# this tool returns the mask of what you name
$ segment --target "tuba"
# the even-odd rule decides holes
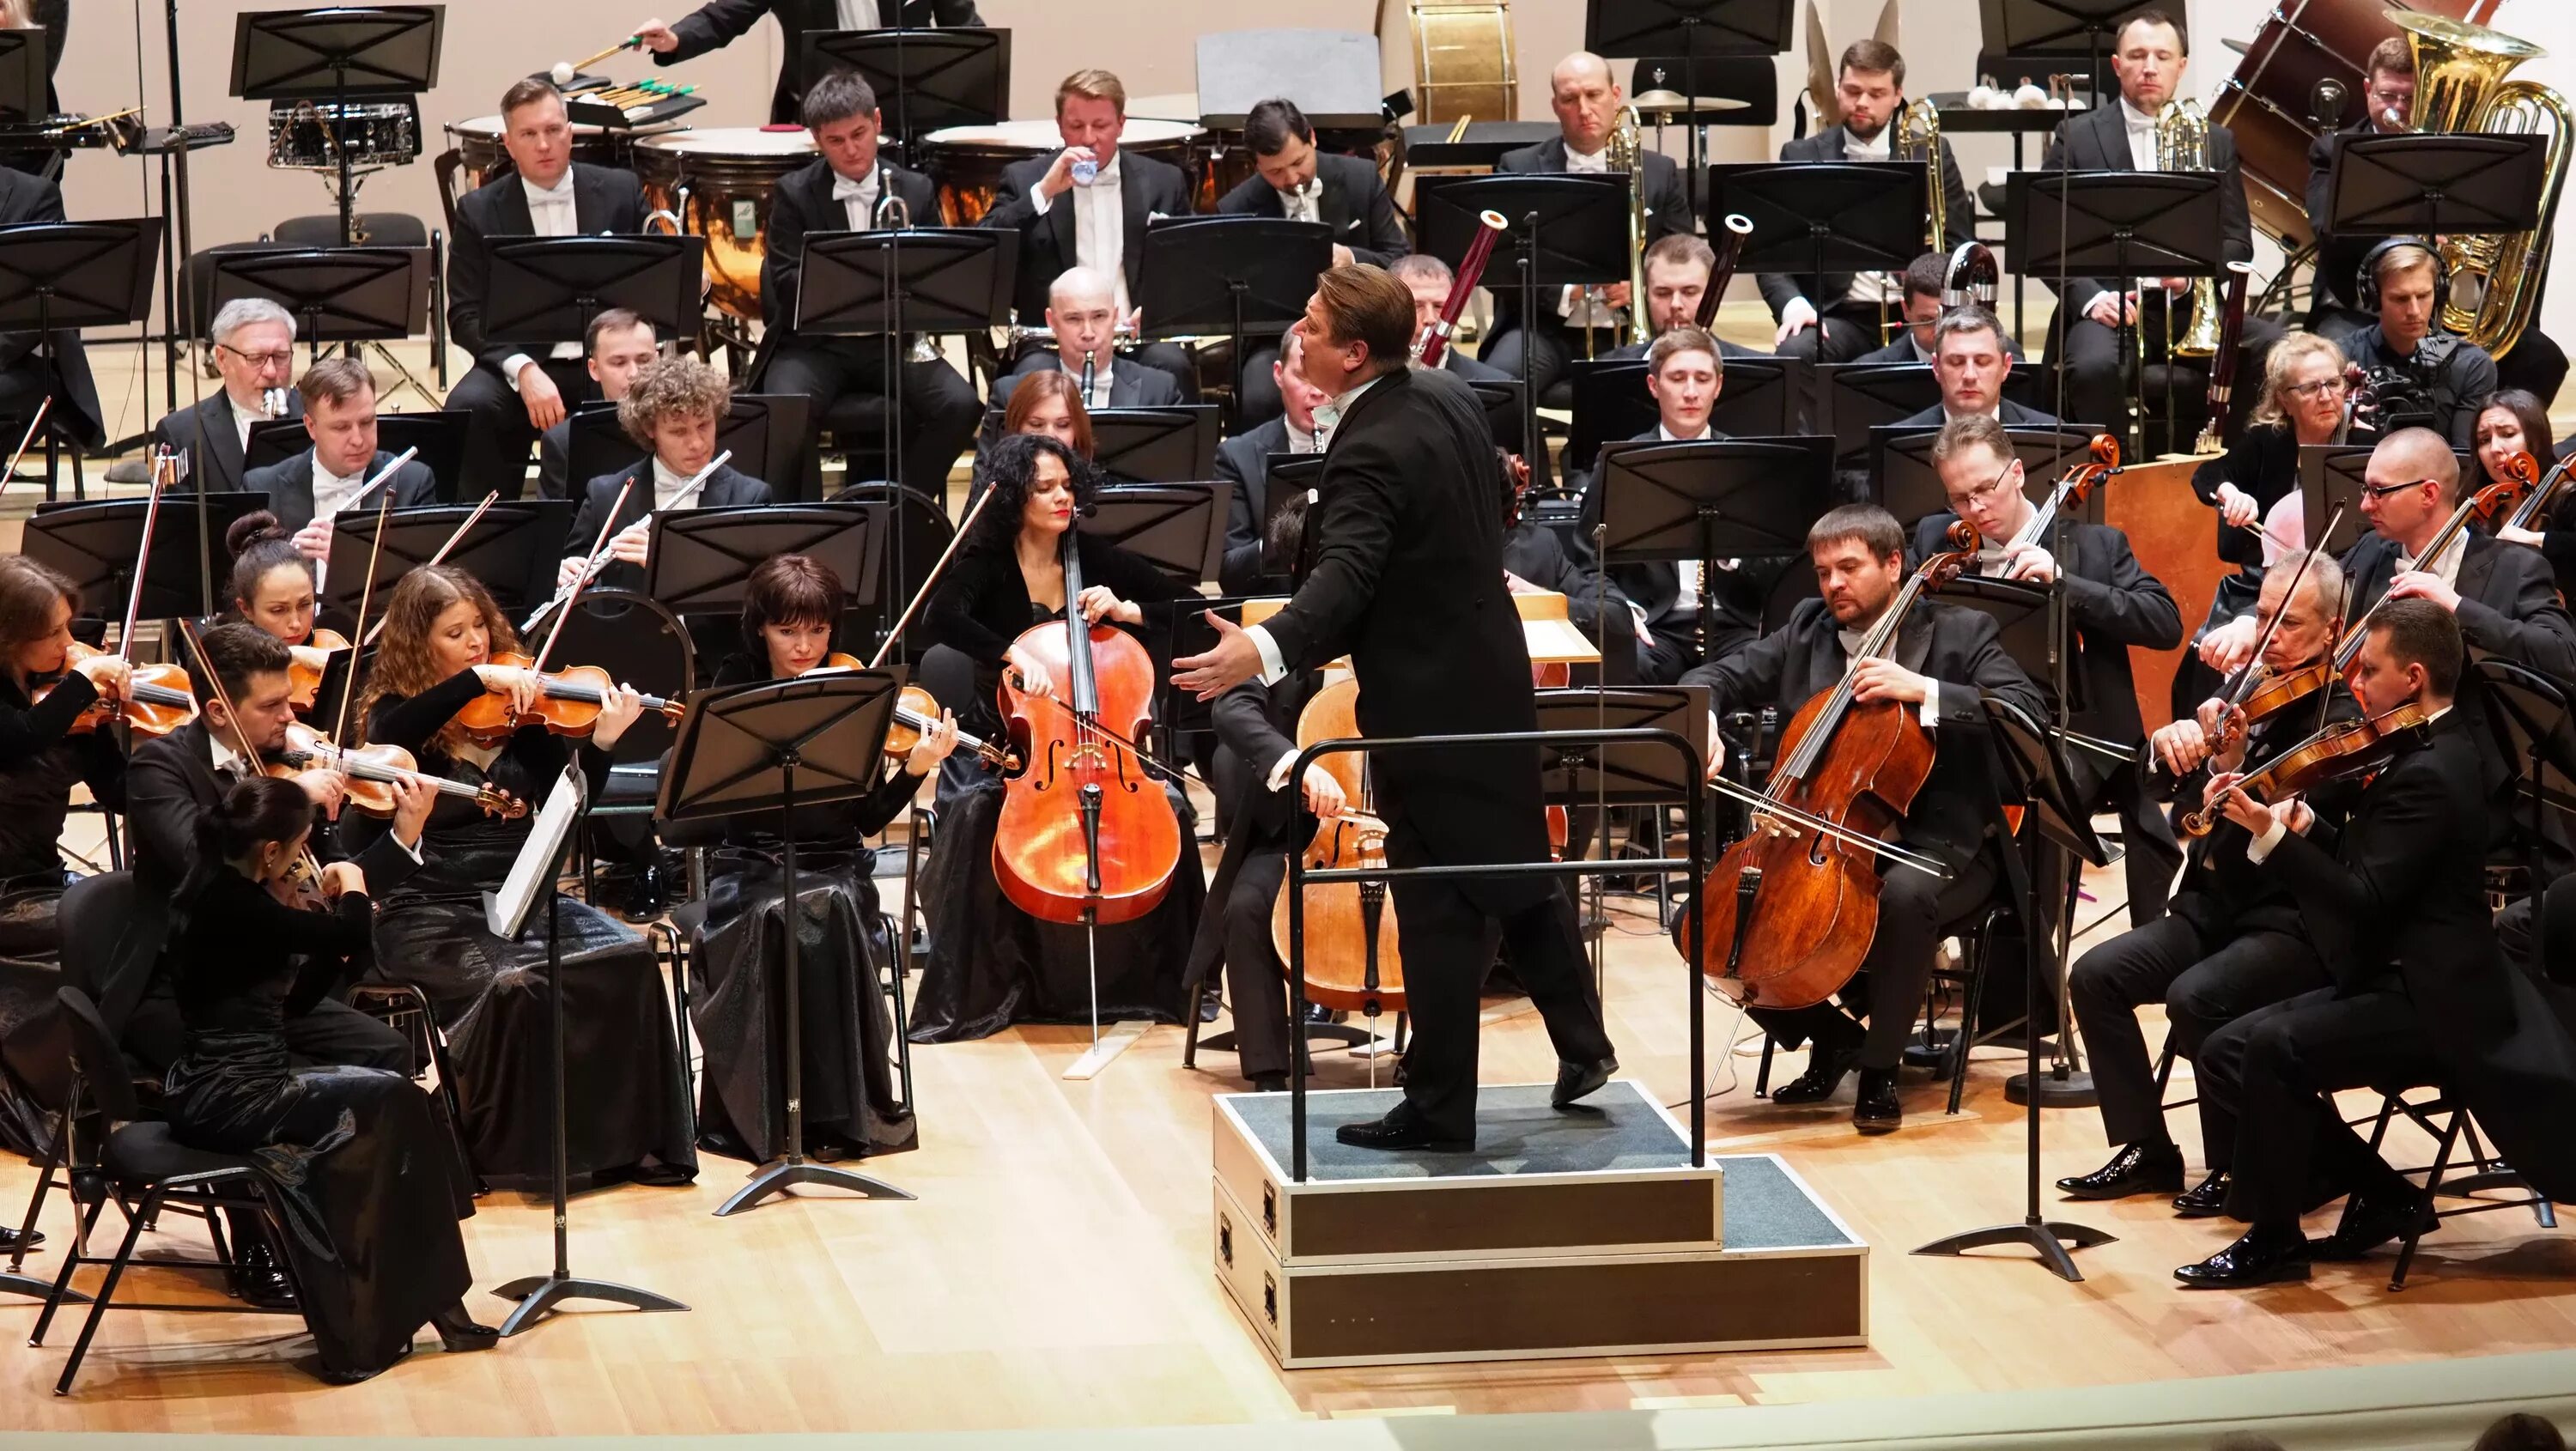
[[[2388,18],[2406,32],[2419,77],[2411,123],[2418,132],[2540,134],[2546,138],[2540,228],[2530,232],[2448,238],[2438,243],[2456,297],[2464,280],[2476,300],[2472,307],[2444,301],[2436,324],[2500,358],[2510,351],[2532,321],[2551,250],[2549,230],[2567,174],[2571,117],[2566,99],[2554,90],[2527,80],[2504,80],[2506,72],[2545,53],[2540,47],[2480,26],[2436,16],[2395,11]]]
[[[2154,130],[2159,171],[2200,171],[2209,169],[2208,119],[2198,100],[2170,100],[2158,113]],[[2216,354],[2220,341],[2220,312],[2213,278],[2201,278],[2193,281],[2191,314],[2183,335],[2171,342],[2170,352],[2176,358],[2210,358]]]
[[[1649,344],[1653,338],[1653,322],[1644,278],[1643,255],[1649,228],[1645,191],[1642,128],[1639,114],[1633,105],[1623,105],[1605,147],[1606,170],[1626,173],[1629,179],[1630,341]]]

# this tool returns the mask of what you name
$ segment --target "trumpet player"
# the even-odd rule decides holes
[[[1757,282],[1778,323],[1774,346],[1780,355],[1831,363],[1851,360],[1882,345],[1880,322],[1903,306],[1902,279],[1880,271],[1813,275],[1761,274]],[[1784,143],[1779,156],[1782,162],[1876,162],[1897,160],[1893,124],[1904,107],[1905,62],[1894,46],[1866,38],[1847,47],[1838,62],[1836,94],[1843,114],[1839,125]],[[1945,137],[1937,143],[1945,252],[1971,239],[1975,211]]]
[[[936,192],[930,178],[888,162],[879,154],[882,124],[877,98],[866,81],[849,72],[836,72],[816,82],[803,96],[803,118],[821,158],[774,183],[762,280],[765,358],[754,385],[769,394],[801,394],[812,400],[811,420],[821,425],[847,395],[891,392],[885,338],[807,336],[795,332],[804,248],[808,232],[862,231],[909,221],[936,222]],[[950,364],[936,357],[915,358],[908,340],[902,345],[903,451],[898,467],[903,484],[938,496],[954,463],[972,439],[982,411],[973,388]]]

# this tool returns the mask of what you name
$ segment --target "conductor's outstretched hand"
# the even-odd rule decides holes
[[[1209,610],[1203,616],[1217,632],[1217,645],[1203,654],[1175,658],[1174,686],[1191,692],[1200,700],[1211,700],[1237,684],[1260,676],[1264,665],[1259,647],[1243,628]]]

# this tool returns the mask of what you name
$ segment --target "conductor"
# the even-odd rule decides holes
[[[1312,565],[1289,604],[1265,624],[1242,630],[1211,615],[1219,641],[1208,653],[1176,660],[1176,684],[1206,699],[1256,675],[1266,682],[1349,655],[1359,684],[1358,725],[1370,738],[1535,730],[1528,654],[1504,580],[1501,504],[1493,443],[1474,392],[1446,373],[1408,367],[1414,312],[1410,291],[1380,267],[1354,264],[1324,273],[1297,329],[1300,373],[1331,400],[1315,411],[1326,454],[1309,531]],[[1340,1125],[1340,1142],[1375,1149],[1470,1150],[1474,1144],[1479,990],[1500,935],[1561,1059],[1552,1101],[1561,1109],[1603,1087],[1618,1067],[1586,978],[1571,901],[1551,880],[1521,877],[1393,879],[1414,1035],[1405,1060],[1405,1100],[1380,1120]],[[1402,868],[1546,861],[1548,852],[1536,749],[1512,746],[1379,754],[1372,762],[1390,866]]]

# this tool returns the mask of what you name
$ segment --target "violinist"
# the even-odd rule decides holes
[[[2134,1010],[2162,1000],[2172,1045],[2196,1063],[2209,1034],[2244,1013],[2330,982],[2285,883],[2247,860],[2244,829],[2224,820],[2188,848],[2186,875],[2166,914],[2087,951],[2075,964],[2068,985],[2114,1156],[2093,1173],[2059,1179],[2058,1188],[2076,1199],[2113,1199],[2139,1194],[2180,1194],[2175,1207],[2188,1218],[2222,1212],[2228,1163],[2212,1157],[2204,1182],[2183,1194],[2183,1155],[2165,1130],[2160,1091]],[[2148,781],[2161,795],[2208,809],[2213,774],[2254,772],[2326,723],[2353,719],[2358,710],[2339,683],[2330,689],[2323,715],[2306,705],[2241,728],[2218,698],[2153,733]],[[2321,552],[2286,555],[2264,573],[2258,616],[2269,633],[2261,663],[2276,676],[2322,660],[2335,642],[2344,578],[2333,558]],[[2201,1097],[2204,1120],[2212,1101]]]
[[[15,554],[0,556],[0,958],[51,960],[59,943],[53,912],[67,881],[58,847],[75,784],[87,783],[94,798],[111,810],[123,811],[126,761],[115,732],[105,727],[75,734],[73,725],[90,706],[123,690],[132,673],[124,657],[100,653],[76,660],[71,627],[80,599],[74,583],[42,563]],[[50,1000],[50,986],[32,994]]]
[[[649,556],[651,515],[667,509],[749,506],[772,502],[770,486],[725,464],[708,471],[717,454],[717,433],[730,408],[731,388],[723,374],[699,358],[683,355],[646,364],[617,405],[619,425],[632,441],[650,451],[647,458],[629,468],[589,480],[556,577],[559,592],[571,584],[615,508],[615,530],[607,547],[611,562],[594,583],[602,587],[640,589]]]
[[[868,841],[906,808],[957,743],[954,718],[943,715],[864,797],[799,809],[792,825],[778,812],[728,817],[714,823],[720,841],[708,854],[706,923],[693,956],[704,986],[691,1016],[706,1053],[698,1121],[701,1148],[761,1163],[784,1152],[775,1140],[787,1114],[778,1093],[772,1021],[783,963],[784,890],[779,846],[790,829],[795,833],[799,895],[804,915],[819,914],[825,930],[800,948],[805,1153],[826,1160],[911,1148],[916,1137],[909,1106],[899,1101],[890,1077],[894,1038],[879,977],[893,965],[874,961],[882,918]],[[808,556],[787,553],[764,561],[749,577],[741,619],[742,652],[728,657],[715,673],[717,688],[792,678],[849,662],[828,652],[846,604],[845,590],[831,570]],[[686,824],[673,823],[665,841],[685,845]]]
[[[981,517],[927,607],[923,623],[934,649],[922,675],[968,732],[991,740],[1002,727],[995,694],[1006,669],[1027,693],[1047,691],[1047,673],[1014,653],[1020,634],[1076,611],[1088,623],[1136,630],[1146,620],[1142,606],[1178,600],[1186,591],[1147,560],[1076,528],[1076,514],[1090,504],[1098,483],[1091,466],[1053,438],[1023,433],[1003,440],[988,459],[989,486]],[[1083,927],[1040,922],[1005,899],[990,864],[1004,796],[1002,778],[987,768],[952,765],[943,783],[940,831],[920,883],[931,912],[931,956],[913,1006],[911,1038],[920,1043],[989,1036],[1016,1021],[1073,1022],[1089,1016],[1091,943]],[[1096,928],[1100,1017],[1177,1019],[1179,991],[1204,889],[1195,858],[1183,862],[1162,902],[1140,920]],[[1069,533],[1086,586],[1078,599],[1065,598],[1063,551]],[[1165,784],[1188,841],[1193,818],[1184,796]],[[942,678],[961,655],[972,684]]]
[[[2576,1044],[2566,1000],[2502,958],[2489,925],[2482,872],[2490,824],[2473,721],[2452,706],[2463,666],[2464,619],[2427,598],[2399,599],[2373,618],[2358,654],[2353,686],[2363,716],[2389,724],[2339,828],[2294,795],[2266,806],[2235,792],[2222,798],[2228,818],[2253,836],[2247,854],[2288,888],[2334,984],[2246,1014],[2211,1035],[2201,1053],[2199,1083],[2219,1153],[2237,1165],[2225,1209],[2250,1227],[2218,1253],[2174,1272],[2188,1288],[2230,1288],[2306,1278],[2312,1260],[2352,1260],[2429,1223],[2430,1201],[2344,1125],[2331,1096],[2340,1089],[2443,1085],[2491,1136],[2499,1153],[2546,1198],[2576,1197],[2576,1156],[2565,1128],[2576,1113]],[[2300,1229],[2304,1213],[2349,1195],[2335,1231],[2312,1241]],[[2429,723],[2403,725],[2403,707]]]
[[[1960,517],[1975,526],[1983,543],[1976,572],[1981,575],[2065,589],[2076,654],[2067,674],[2080,706],[2067,722],[2072,730],[2099,741],[2133,750],[2143,735],[2130,661],[2131,649],[2170,650],[2183,643],[2180,610],[2163,584],[2139,566],[2127,537],[2116,527],[2063,518],[2040,539],[2019,540],[2032,524],[2035,508],[2025,491],[2024,470],[2001,423],[1975,414],[1949,423],[1936,438],[1931,455],[1952,510],[1920,521],[1913,546],[1918,559],[1939,551],[1949,526]],[[2182,854],[2164,814],[2143,789],[2133,761],[2109,762],[2098,750],[2070,746],[2078,782],[2120,814],[2131,920],[2139,923],[2160,916]],[[2050,552],[2060,536],[2068,553],[2062,561]]]
[[[257,511],[235,520],[226,532],[224,544],[233,561],[226,592],[236,619],[254,625],[290,647],[307,644],[313,636],[317,602],[313,560],[295,545],[294,534],[268,511]]]
[[[442,793],[428,816],[418,871],[381,891],[375,933],[378,973],[419,987],[446,1032],[464,1106],[463,1137],[474,1166],[491,1182],[539,1183],[551,1172],[554,1138],[545,1107],[551,1074],[546,907],[539,907],[517,939],[498,939],[488,931],[482,894],[500,889],[557,777],[576,761],[596,801],[610,765],[609,751],[642,712],[641,698],[621,685],[601,689],[595,726],[577,742],[533,719],[546,685],[524,667],[491,663],[520,642],[481,583],[454,565],[408,571],[387,597],[379,651],[357,712],[368,743],[404,748],[426,774],[503,790],[532,808],[514,820]],[[570,1171],[577,1177],[675,1184],[695,1176],[684,1076],[657,961],[639,936],[581,901],[557,897],[570,1089],[564,1108]],[[471,738],[457,717],[489,693],[506,695],[517,725],[496,738]]]
[[[1887,511],[1865,503],[1830,510],[1811,527],[1806,543],[1823,598],[1800,601],[1786,625],[1686,674],[1680,683],[1710,688],[1710,774],[1722,767],[1726,748],[1714,725],[1732,712],[1776,706],[1786,717],[1850,673],[1860,702],[1894,701],[1911,706],[1937,745],[1932,773],[1916,796],[1897,841],[1947,864],[1948,881],[1901,866],[1881,873],[1878,926],[1861,970],[1842,991],[1842,1009],[1828,1001],[1797,1010],[1752,1009],[1750,1014],[1778,1041],[1812,1045],[1808,1070],[1771,1096],[1782,1106],[1825,1102],[1856,1066],[1862,1072],[1852,1121],[1864,1133],[1885,1133],[1902,1125],[1896,1074],[1914,1015],[1923,1003],[1939,936],[1990,900],[2001,874],[1988,834],[1987,784],[1977,738],[1987,725],[1983,697],[1993,695],[2039,718],[2047,710],[2040,690],[2003,650],[1993,618],[1974,610],[1924,600],[1900,627],[1893,657],[1849,662],[1849,652],[1885,615],[1908,578],[1902,529]]]
[[[2483,483],[2503,482],[2507,460],[2517,453],[2528,453],[2539,463],[2545,479],[2556,458],[2553,434],[2545,406],[2531,393],[2507,388],[2480,401],[2477,415],[2475,456]],[[2576,527],[2576,515],[2567,511],[2563,491],[2541,529],[2519,529],[2499,524],[2497,538],[2538,548],[2551,565],[2563,598],[2569,583],[2576,580]]]

